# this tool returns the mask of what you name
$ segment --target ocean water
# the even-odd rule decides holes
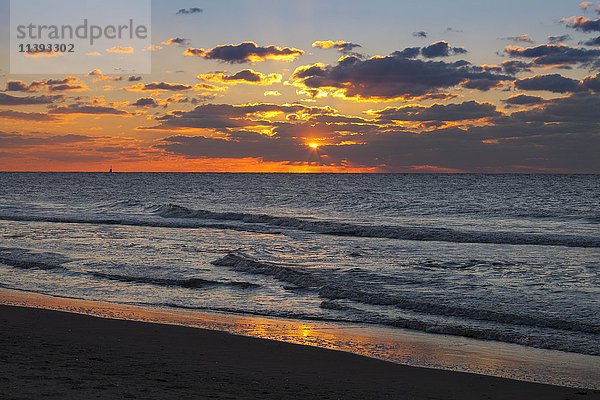
[[[0,173],[0,286],[52,295],[170,309],[209,310],[232,313],[377,325],[495,341],[600,356],[600,177],[589,175],[395,175],[183,174],[66,174]]]

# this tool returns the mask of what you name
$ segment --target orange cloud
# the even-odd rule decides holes
[[[108,53],[127,54],[132,54],[135,52],[134,51],[133,47],[114,46],[106,50]]]

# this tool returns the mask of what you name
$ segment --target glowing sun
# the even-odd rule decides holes
[[[308,147],[314,150],[318,149],[319,148],[319,144],[314,142],[310,142],[309,144],[308,142]]]

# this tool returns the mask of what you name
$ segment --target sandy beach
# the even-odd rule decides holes
[[[6,399],[31,399],[44,398],[77,399],[135,398],[146,399],[313,399],[377,399],[382,398],[401,399],[600,399],[599,392],[530,383],[478,375],[404,366],[341,352],[245,337],[201,329],[101,318],[55,311],[0,305],[0,378]]]

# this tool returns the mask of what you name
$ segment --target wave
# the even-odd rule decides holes
[[[371,286],[357,284],[351,274],[340,274],[330,270],[321,269],[313,271],[271,263],[257,261],[240,252],[234,252],[212,262],[214,265],[227,267],[235,271],[270,276],[284,282],[293,284],[299,287],[315,291],[321,298],[329,300],[349,300],[367,305],[382,306],[388,306],[429,315],[464,318],[472,320],[545,328],[567,331],[574,331],[591,334],[600,334],[600,326],[595,324],[564,320],[559,318],[547,316],[523,315],[473,307],[433,303],[416,299],[374,291]]]
[[[168,278],[138,277],[124,275],[100,273],[101,272],[89,272],[88,274],[98,278],[111,280],[128,283],[134,283],[173,287],[179,287],[193,289],[218,286],[226,286],[244,289],[252,289],[260,287],[259,285],[248,282],[238,282],[234,281],[230,282],[216,281],[199,278],[176,279]]]
[[[324,220],[316,220],[290,216],[286,217],[257,214],[229,212],[218,212],[203,210],[193,210],[181,206],[169,204],[148,208],[152,215],[102,217],[101,215],[93,216],[58,216],[15,214],[0,214],[0,220],[76,224],[113,225],[189,229],[204,228],[278,235],[282,234],[281,229],[291,229],[320,234],[339,236],[424,241],[436,241],[458,243],[473,243],[494,244],[559,246],[589,248],[600,248],[600,237],[553,234],[536,234],[513,232],[465,231],[447,228],[394,226],[386,225],[366,225]],[[237,224],[213,222],[209,221],[218,221],[237,222]]]
[[[179,309],[192,310],[205,310],[239,314],[263,316],[279,318],[310,320],[326,322],[337,322],[356,323],[374,325],[385,325],[397,328],[408,329],[430,333],[466,337],[481,340],[492,340],[523,345],[533,347],[592,355],[600,355],[600,346],[590,346],[588,341],[575,339],[567,341],[561,340],[546,336],[528,335],[516,329],[500,330],[493,328],[470,326],[462,326],[449,323],[445,324],[434,323],[405,318],[384,318],[372,316],[363,313],[356,317],[352,317],[340,315],[333,318],[322,315],[270,310],[251,310],[239,308],[191,306],[175,303],[163,303],[157,306]],[[348,312],[354,312],[359,310],[330,301],[323,301],[319,307],[325,310]],[[158,304],[146,303],[142,305],[156,306]]]
[[[151,220],[138,218],[127,218],[123,217],[117,218],[80,217],[70,216],[65,216],[55,217],[42,215],[0,214],[0,220],[7,221],[30,222],[46,222],[51,223],[74,224],[111,225],[168,228],[191,229],[204,228],[209,229],[230,230],[244,232],[278,235],[282,233],[262,226],[238,226],[225,224],[211,223],[200,223],[193,221],[188,222],[174,221]]]
[[[34,252],[28,249],[16,248],[0,248],[0,263],[16,268],[23,269],[35,269],[42,270],[65,269],[62,265],[73,260],[60,254],[47,252]]]
[[[161,217],[170,219],[217,220],[235,221],[254,224],[262,224],[282,228],[288,228],[315,233],[339,236],[380,238],[422,241],[438,241],[460,243],[480,243],[522,245],[543,245],[577,247],[600,247],[600,238],[596,237],[549,234],[535,234],[511,232],[498,232],[462,231],[448,228],[392,226],[386,225],[360,225],[334,221],[316,220],[294,217],[273,216],[265,214],[259,214],[228,212],[218,212],[203,210],[195,210],[172,204],[153,207],[151,210]]]

